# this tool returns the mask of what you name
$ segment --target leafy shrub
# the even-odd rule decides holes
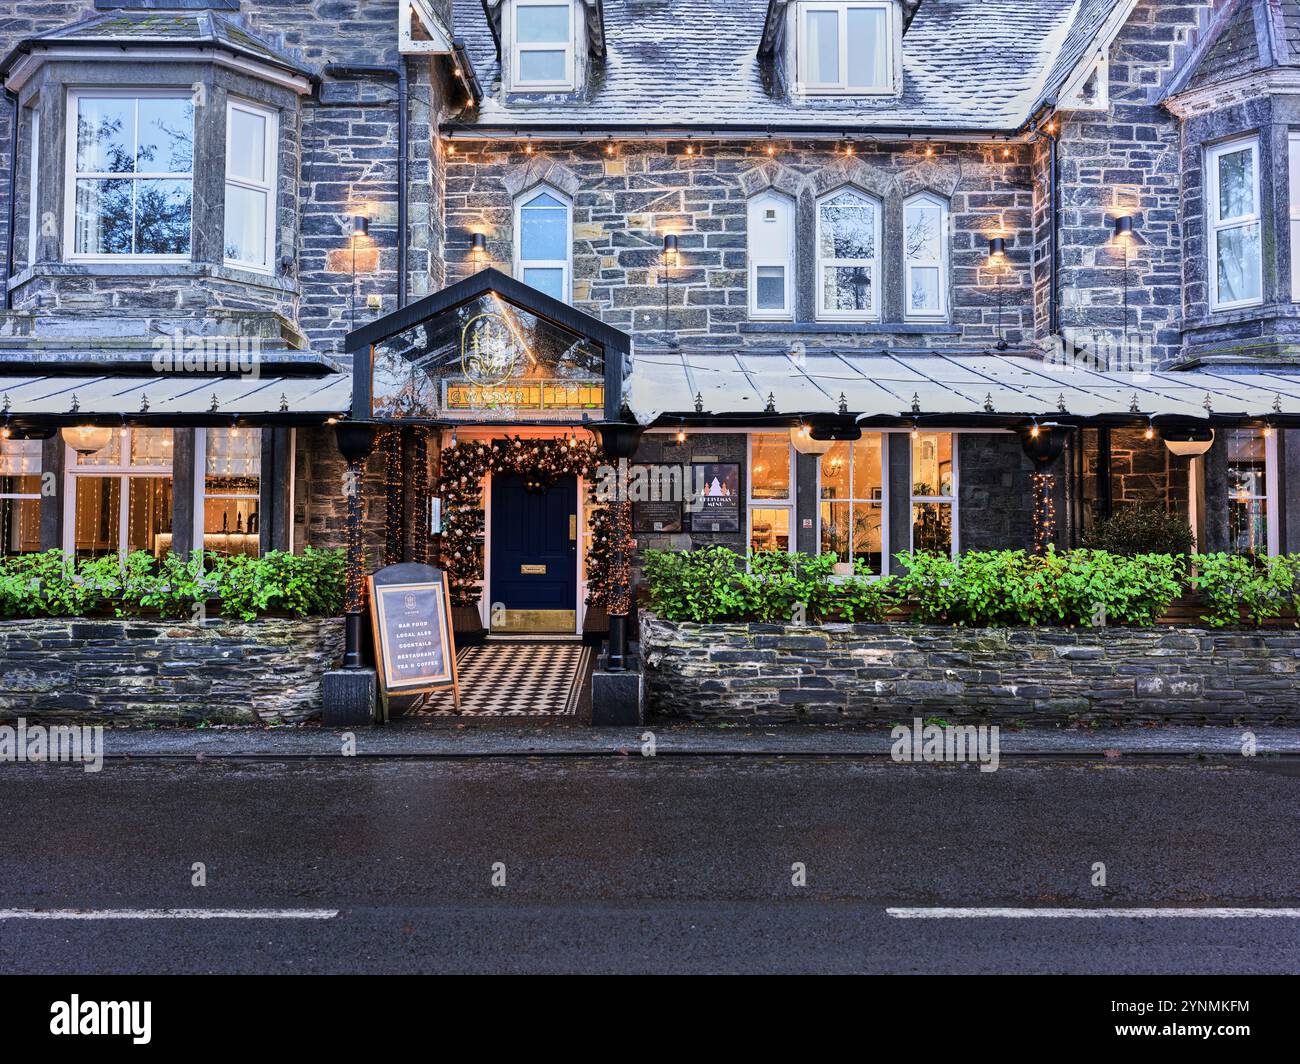
[[[111,608],[119,617],[154,610],[164,617],[193,617],[196,607],[215,599],[224,614],[248,620],[274,609],[298,616],[331,615],[341,612],[345,585],[345,564],[343,551],[307,549],[300,555],[272,552],[260,558],[224,557],[196,551],[188,560],[169,553],[160,560],[145,552],[78,560],[57,550],[0,559],[0,617],[80,616]]]
[[[1128,556],[1155,554],[1189,555],[1194,551],[1194,538],[1191,527],[1185,519],[1176,514],[1160,508],[1139,505],[1122,507],[1109,518],[1101,520],[1084,533],[1082,540],[1084,548]]]
[[[897,556],[909,571],[899,579],[899,589],[912,602],[914,619],[921,623],[998,627],[1056,624],[1087,626],[1107,624],[1152,625],[1181,591],[1185,565],[1183,559],[1167,555],[1120,556],[1099,551],[1079,550],[1058,554],[1051,547],[1041,556],[1019,551],[970,551],[956,560],[945,554],[912,553]]]
[[[1259,624],[1276,617],[1289,607],[1295,608],[1300,590],[1296,585],[1300,574],[1300,555],[1265,557],[1254,554],[1216,554],[1198,555],[1195,559],[1196,574],[1191,583],[1200,593],[1206,613],[1200,618],[1215,627],[1241,623],[1243,613],[1250,623]]]

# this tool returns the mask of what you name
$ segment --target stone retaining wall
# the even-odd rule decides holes
[[[678,719],[894,723],[918,714],[955,720],[979,717],[1008,722],[1163,721],[1186,723],[1293,722],[1300,718],[1300,631],[1292,629],[1212,631],[1192,628],[1018,629],[969,629],[901,624],[798,627],[771,624],[677,625],[644,613],[641,618],[641,646],[646,669],[648,706],[651,714]]]
[[[288,723],[302,721],[320,712],[321,674],[341,660],[344,624],[336,618],[263,619],[252,622],[216,621],[203,625],[147,619],[48,619],[0,621],[0,720],[63,721],[90,724],[195,724],[205,721],[235,723]]]

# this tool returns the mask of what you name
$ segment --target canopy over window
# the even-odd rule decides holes
[[[353,419],[494,423],[571,423],[617,417],[621,406],[623,376],[630,344],[628,335],[494,269],[487,269],[351,333],[345,344],[354,357]]]
[[[1090,367],[1084,360],[1063,364],[1020,355],[898,355],[885,352],[688,352],[639,354],[630,384],[629,406],[643,425],[663,416],[720,418],[851,413],[861,421],[904,422],[919,416],[938,416],[953,424],[1034,418],[1067,421],[1119,422],[1141,417],[1219,422],[1269,419],[1279,424],[1300,425],[1300,374],[1264,369],[1240,372],[1225,369],[1151,372],[1107,371]]]

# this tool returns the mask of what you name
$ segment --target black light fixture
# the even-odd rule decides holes
[[[1006,249],[1006,240],[1002,237],[993,237],[989,239],[988,248],[988,254],[990,258],[997,258],[1005,255]]]
[[[678,236],[673,233],[666,233],[663,238],[663,253],[665,257],[677,255],[679,249]]]
[[[1114,229],[1116,238],[1132,237],[1134,230],[1134,218],[1130,215],[1126,215],[1115,218]]]
[[[472,233],[471,252],[476,255],[481,254],[485,254],[487,250],[486,235],[481,232]]]
[[[364,236],[368,234],[368,227],[369,221],[367,216],[363,215],[354,215],[351,220],[352,228],[352,232],[354,236]]]

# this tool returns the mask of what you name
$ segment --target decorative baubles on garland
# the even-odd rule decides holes
[[[490,474],[518,474],[524,477],[530,490],[546,490],[556,479],[571,475],[583,477],[592,486],[602,457],[594,443],[572,439],[525,439],[514,437],[492,442],[468,441],[457,443],[443,450],[438,488],[442,504],[442,565],[450,581],[453,606],[476,606],[480,597],[483,568],[482,541],[483,510],[481,494],[483,476]],[[607,549],[598,546],[593,531],[593,544],[587,558],[589,601],[608,580],[609,560]],[[593,530],[602,519],[603,510],[596,509],[592,515]]]

